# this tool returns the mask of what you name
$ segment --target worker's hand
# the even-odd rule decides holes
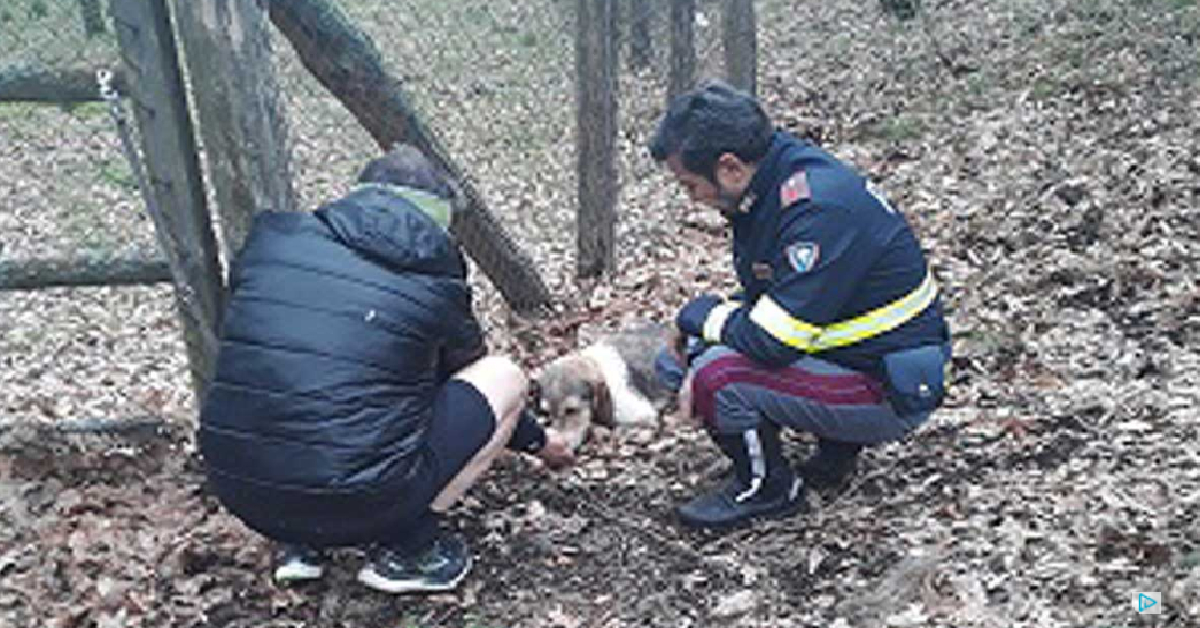
[[[542,449],[536,454],[549,469],[561,469],[575,464],[575,457],[567,438],[559,431],[549,428],[545,430],[546,442]]]
[[[699,417],[694,414],[693,409],[693,398],[692,394],[693,378],[693,374],[690,370],[685,377],[681,386],[677,394],[677,401],[678,405],[677,416],[679,420],[686,424],[691,424],[698,425],[700,421]]]
[[[687,351],[688,336],[677,328],[673,326],[669,328],[667,335],[667,348],[671,355],[677,363],[686,369],[688,360]]]
[[[717,295],[707,294],[692,298],[678,313],[676,319],[676,325],[683,333],[698,337],[703,337],[704,327],[707,318],[714,308],[725,301]]]

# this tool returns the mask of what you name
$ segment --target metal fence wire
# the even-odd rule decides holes
[[[575,1],[529,0],[514,4],[479,0],[329,0],[374,41],[391,74],[401,79],[416,109],[521,248],[536,247],[561,261],[569,259],[574,249],[575,170],[574,165]],[[119,69],[120,56],[107,0],[8,0],[0,5],[0,265],[11,268],[37,260],[161,259],[153,229],[105,103],[80,100],[98,69]],[[0,420],[44,421],[95,416],[190,415],[194,406],[170,284],[142,287],[63,288],[0,293]],[[380,150],[346,109],[309,74],[280,32],[270,32],[287,124],[293,182],[302,208],[309,210],[345,191],[363,164]],[[630,143],[641,146],[664,97],[668,45],[667,1],[650,1],[650,65],[630,72],[630,1],[624,0],[620,34],[622,159],[630,160]],[[720,75],[719,1],[697,2],[696,40],[699,76]],[[16,76],[27,91],[43,81],[55,90],[74,89],[71,103],[16,101],[3,97]],[[574,265],[565,261],[540,268],[554,290],[567,282]],[[621,164],[623,177],[637,177],[637,164]],[[488,285],[481,285],[481,299],[498,299]]]

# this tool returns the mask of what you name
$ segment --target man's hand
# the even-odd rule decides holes
[[[575,456],[565,436],[555,429],[545,429],[546,441],[544,446],[536,455],[551,469],[561,469],[575,464]]]
[[[686,369],[688,360],[687,352],[688,336],[675,327],[670,327],[667,333],[667,347],[675,361]]]
[[[724,301],[720,296],[708,294],[695,297],[680,310],[676,318],[676,327],[685,334],[704,338],[704,328],[705,322],[712,310]]]

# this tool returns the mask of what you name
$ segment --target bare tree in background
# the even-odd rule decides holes
[[[920,7],[920,0],[880,0],[882,8],[885,12],[895,16],[902,21],[910,20],[915,18]]]
[[[630,28],[630,66],[636,69],[646,68],[651,64],[653,53],[653,48],[651,36],[654,12],[651,0],[631,0],[629,20]]]
[[[757,43],[756,20],[753,0],[724,0],[723,11],[723,29],[722,33],[727,79],[730,84],[751,94],[756,94],[757,55]]]
[[[595,277],[614,269],[615,212],[618,190],[618,176],[616,164],[617,112],[617,0],[578,0],[576,47],[577,105],[579,204],[577,220],[577,236],[578,248],[577,273],[579,277]]]
[[[696,0],[670,0],[670,60],[667,95],[668,101],[692,88],[695,81],[696,66],[695,33],[694,29],[696,12]]]
[[[107,32],[103,7],[100,0],[78,0],[82,14],[85,33],[89,38],[105,34]]]

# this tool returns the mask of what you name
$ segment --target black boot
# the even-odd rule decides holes
[[[727,528],[753,519],[782,517],[796,513],[805,505],[802,482],[788,465],[782,454],[778,428],[770,425],[740,434],[714,434],[713,438],[720,448],[733,462],[734,477],[727,485],[713,492],[699,496],[678,509],[679,516],[685,526],[696,528]]]
[[[856,471],[858,455],[864,446],[860,444],[820,439],[818,443],[817,452],[800,466],[799,473],[809,485],[819,488],[835,488],[840,486]]]

